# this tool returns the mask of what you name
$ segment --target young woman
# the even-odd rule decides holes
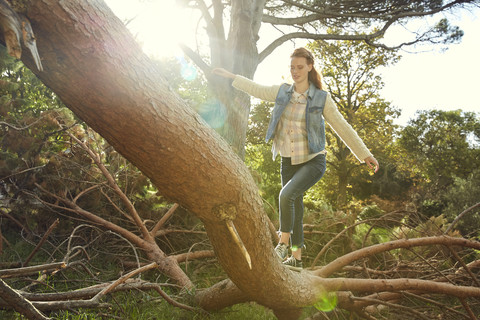
[[[303,266],[301,258],[304,245],[303,220],[303,194],[323,177],[326,167],[325,119],[359,160],[364,162],[377,173],[379,164],[353,129],[346,121],[337,109],[329,93],[322,90],[321,78],[314,66],[314,58],[311,52],[304,48],[298,48],[292,53],[290,70],[294,85],[284,84],[272,86],[266,86],[260,85],[246,78],[221,68],[214,69],[213,73],[219,76],[233,79],[233,87],[265,101],[275,102],[266,137],[266,141],[273,139],[272,153],[274,158],[280,153],[281,159],[281,176],[282,188],[279,195],[280,233],[280,238],[275,250],[281,261],[290,268],[296,270],[301,270]],[[288,251],[290,242],[292,255],[288,258]]]

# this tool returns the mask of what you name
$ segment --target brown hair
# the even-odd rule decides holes
[[[322,89],[322,79],[320,73],[318,73],[314,66],[314,58],[312,53],[308,50],[302,47],[294,50],[295,51],[291,54],[290,58],[297,57],[301,57],[305,58],[308,65],[312,65],[312,68],[308,75],[308,80],[314,84],[317,88]]]

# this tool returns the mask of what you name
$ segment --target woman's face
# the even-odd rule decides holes
[[[293,57],[291,60],[291,66],[290,70],[292,78],[295,83],[301,83],[305,81],[308,81],[308,72],[312,69],[313,65],[311,64],[307,64],[307,59],[303,57]]]

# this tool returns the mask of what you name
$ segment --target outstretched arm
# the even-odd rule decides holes
[[[234,79],[236,75],[227,70],[222,68],[216,68],[212,70],[212,73],[219,76],[226,78]]]
[[[233,87],[246,93],[249,95],[265,101],[274,102],[279,90],[280,85],[268,86],[258,84],[251,80],[239,75],[236,75],[225,69],[221,68],[215,68],[212,70],[212,74],[225,78],[229,79],[233,79],[232,85]]]

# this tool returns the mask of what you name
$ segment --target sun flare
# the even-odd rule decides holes
[[[146,53],[151,56],[160,58],[180,55],[181,51],[178,45],[180,43],[190,43],[193,35],[192,23],[192,19],[184,8],[177,5],[175,0],[152,0],[148,1],[134,0],[126,1],[110,0],[106,0],[106,2],[116,15],[123,21],[127,21],[127,27],[135,37]]]

